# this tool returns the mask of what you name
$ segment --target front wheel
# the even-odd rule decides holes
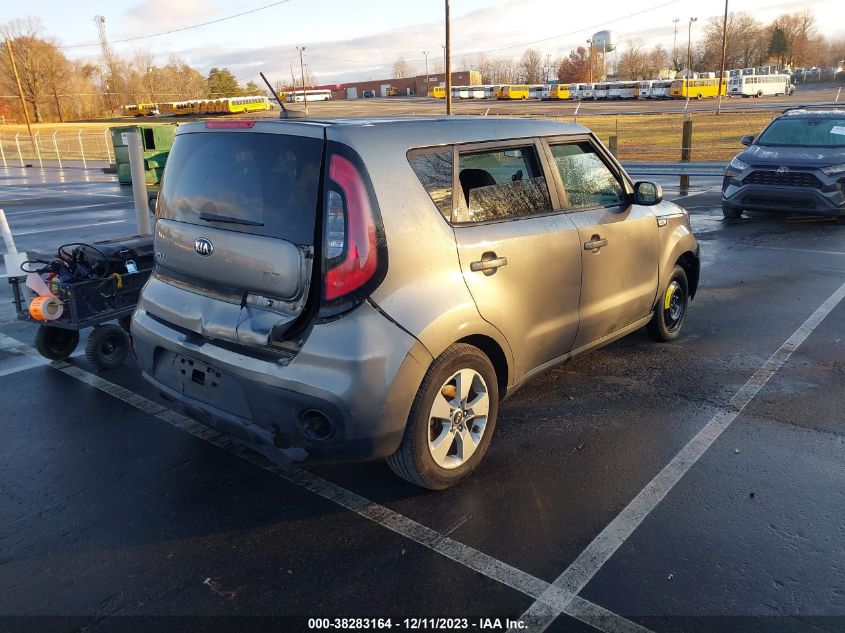
[[[726,220],[739,220],[743,213],[742,209],[730,206],[723,203],[722,207],[723,215]]]
[[[676,265],[662,294],[653,316],[647,327],[648,333],[653,340],[660,342],[668,342],[677,338],[681,331],[684,321],[689,301],[688,282],[685,270],[681,266]]]
[[[412,406],[407,425],[400,447],[387,461],[392,470],[399,476],[416,485],[433,490],[448,488],[470,474],[478,465],[487,451],[495,428],[498,405],[498,385],[495,371],[488,357],[477,348],[466,344],[455,344],[434,361],[426,373]]]

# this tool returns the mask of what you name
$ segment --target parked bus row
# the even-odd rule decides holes
[[[243,96],[212,99],[189,100],[160,103],[144,103],[123,105],[121,109],[124,116],[133,116],[137,117],[163,115],[186,116],[190,115],[243,113],[269,110],[273,107],[269,99],[263,96]]]
[[[713,72],[704,76],[687,79],[677,79],[543,85],[488,85],[452,87],[452,99],[483,99],[516,100],[541,99],[546,100],[622,100],[645,99],[702,99],[719,97],[719,79]],[[721,95],[756,97],[794,94],[795,88],[790,82],[790,76],[782,74],[767,75],[734,75],[721,83]],[[432,86],[429,92],[430,97],[445,99],[445,86]]]

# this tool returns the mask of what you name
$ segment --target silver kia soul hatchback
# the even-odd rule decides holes
[[[201,122],[180,126],[167,163],[157,204],[154,271],[132,320],[132,335],[145,378],[189,415],[284,464],[304,459],[386,459],[396,474],[420,486],[442,490],[468,475],[484,457],[496,426],[499,403],[534,375],[645,326],[654,339],[666,342],[678,336],[699,279],[699,250],[684,209],[663,200],[659,185],[633,182],[590,131],[578,125],[535,120],[449,117],[437,118]]]

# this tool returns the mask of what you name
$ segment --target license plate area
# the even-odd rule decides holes
[[[212,404],[218,403],[226,378],[221,372],[204,363],[178,354],[175,359],[175,365],[180,381],[182,392],[187,395]]]

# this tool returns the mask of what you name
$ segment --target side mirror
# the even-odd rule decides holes
[[[741,144],[745,146],[749,146],[753,144],[754,140],[754,135],[743,135],[740,140]]]
[[[663,201],[664,196],[662,188],[659,184],[648,181],[635,182],[634,189],[634,203],[638,205],[647,206],[651,206],[656,205]]]

